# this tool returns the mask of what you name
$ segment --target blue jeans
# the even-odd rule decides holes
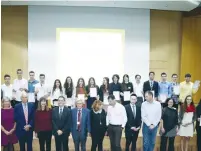
[[[142,131],[143,135],[143,151],[154,151],[155,144],[157,131],[158,127],[157,125],[154,129],[150,130],[148,126],[144,123],[143,122],[143,127]]]

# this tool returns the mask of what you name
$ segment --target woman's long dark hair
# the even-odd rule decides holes
[[[61,81],[58,79],[57,78],[54,82],[53,91],[52,92],[53,94],[56,88],[56,82],[59,82],[61,84],[59,86],[60,92],[63,92],[62,87]]]
[[[89,89],[91,87],[91,83],[90,82],[92,79],[94,82],[94,87],[96,87],[96,83],[94,78],[92,77],[90,77],[88,83],[88,85]]]
[[[76,88],[79,88],[79,81],[82,80],[83,82],[83,88],[85,88],[85,82],[83,78],[79,78],[77,82],[77,84]]]
[[[125,82],[124,78],[127,77],[128,79],[128,83],[129,81],[129,77],[126,73],[123,77],[123,79],[122,83],[125,84]]]
[[[65,94],[69,93],[67,92],[72,92],[74,88],[73,83],[73,81],[71,77],[69,76],[68,76],[65,81],[64,86],[65,90]],[[71,79],[71,83],[69,84],[67,81],[69,77]]]
[[[103,83],[103,92],[107,92],[105,91],[109,90],[109,78],[107,77],[102,78],[105,79],[107,83],[107,85],[104,85]]]
[[[194,106],[195,107],[192,96],[191,95],[187,95],[189,96],[186,96],[183,106],[184,113],[185,111],[186,113],[187,105],[187,98],[190,97],[192,98],[192,101],[190,105]]]

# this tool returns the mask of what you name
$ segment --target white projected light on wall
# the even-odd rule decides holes
[[[96,82],[99,86],[102,82],[102,78],[106,76],[110,78],[114,74],[119,74],[121,77],[124,73],[124,59],[123,61],[124,55],[124,30],[115,30],[93,29],[63,29],[59,28],[57,31],[57,49],[56,74],[57,78],[60,78],[64,83],[66,76],[72,76],[75,83],[79,77],[84,77],[86,84],[89,78],[93,76],[96,80]]]

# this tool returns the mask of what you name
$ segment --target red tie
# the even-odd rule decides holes
[[[81,110],[79,108],[78,113],[78,131],[81,131]]]

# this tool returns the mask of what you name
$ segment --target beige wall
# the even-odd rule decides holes
[[[150,71],[155,71],[157,80],[160,80],[160,74],[165,71],[168,75],[168,79],[170,80],[173,73],[175,73],[179,74],[180,68],[180,53],[181,33],[181,12],[165,11],[151,10],[150,21]]]
[[[28,67],[28,7],[26,6],[1,6],[2,15],[1,30],[2,33],[1,38],[1,76],[2,76],[1,80],[3,80],[3,78],[4,74],[8,73],[11,75],[12,79],[16,78],[16,70],[19,68],[23,69],[25,78],[27,77]]]

